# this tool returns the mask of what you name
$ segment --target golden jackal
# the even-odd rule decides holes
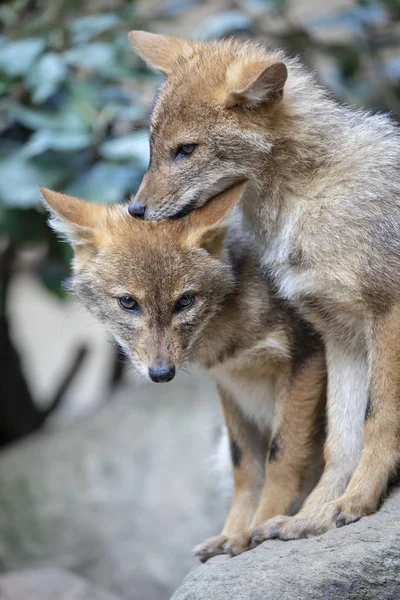
[[[45,189],[43,195],[53,215],[52,226],[72,243],[75,251],[73,289],[80,301],[109,327],[139,372],[146,378],[156,382],[169,382],[184,363],[194,362],[205,368],[216,381],[229,434],[235,486],[234,500],[222,534],[205,542],[196,551],[202,560],[224,551],[235,555],[250,546],[252,532],[275,515],[290,513],[322,461],[322,447],[318,444],[324,407],[326,379],[323,347],[318,335],[283,302],[272,293],[268,279],[262,275],[258,252],[252,238],[244,231],[239,214],[231,223],[228,232],[225,220],[240,191],[240,184],[182,220],[155,223],[131,218],[125,206],[108,206],[91,204]]]

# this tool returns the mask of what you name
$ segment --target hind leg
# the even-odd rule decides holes
[[[369,404],[365,416],[365,445],[360,462],[344,494],[337,502],[337,526],[345,525],[375,512],[400,459],[400,306],[377,318],[371,326],[369,338],[370,348],[370,375]]]

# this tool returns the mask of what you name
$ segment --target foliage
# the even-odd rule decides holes
[[[16,245],[32,241],[46,243],[49,251],[41,270],[43,282],[60,293],[62,279],[67,273],[69,254],[68,249],[56,244],[45,223],[45,214],[39,203],[38,185],[49,186],[93,201],[114,202],[123,200],[137,187],[148,160],[147,128],[148,102],[141,99],[153,77],[131,50],[126,35],[131,28],[153,28],[138,15],[137,4],[129,0],[56,0],[52,2],[25,0],[13,0],[0,6],[0,19],[6,26],[7,36],[0,37],[0,229]],[[400,0],[377,1],[359,0],[346,9],[325,11],[322,18],[315,9],[312,18],[299,20],[294,2],[287,0],[236,0],[229,11],[219,11],[199,24],[190,34],[204,38],[243,34],[265,39],[294,53],[301,53],[305,61],[318,71],[320,80],[342,101],[400,114],[400,68],[398,30],[400,18]],[[154,19],[165,19],[168,31],[168,19],[184,19],[186,13],[196,10],[199,0],[163,1],[155,9]]]
[[[140,103],[138,91],[149,77],[149,73],[131,50],[127,38],[128,29],[142,26],[132,2],[112,2],[113,11],[93,12],[93,2],[72,2],[67,0],[39,5],[28,0],[16,0],[0,7],[0,18],[6,23],[8,35],[0,39],[0,232],[15,244],[42,242],[48,246],[47,260],[41,270],[43,282],[52,289],[61,293],[61,282],[67,273],[69,254],[63,247],[54,243],[53,235],[45,225],[45,214],[40,204],[39,185],[51,187],[95,201],[114,202],[124,199],[138,184],[148,161],[146,110]]]

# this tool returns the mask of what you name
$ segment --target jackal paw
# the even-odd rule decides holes
[[[207,539],[203,542],[195,547],[194,551],[195,557],[196,555],[203,564],[208,560],[214,556],[220,555],[225,553],[224,546],[225,542],[228,540],[227,536],[221,534]]]
[[[232,557],[238,555],[251,549],[251,532],[249,531],[247,532],[245,531],[241,533],[228,538],[224,545],[224,549],[225,553]]]
[[[271,539],[280,539],[285,541],[289,540],[312,537],[323,533],[335,527],[335,518],[337,513],[334,506],[326,504],[317,513],[291,516],[278,516],[271,519],[259,527],[253,532],[251,540],[251,546],[254,547],[266,540]]]
[[[194,552],[201,562],[205,562],[212,557],[222,554],[226,554],[232,557],[250,549],[250,543],[251,537],[249,531],[231,536],[223,535],[224,534],[209,538],[195,548]]]
[[[372,514],[376,512],[378,508],[377,504],[372,502],[370,503],[365,503],[365,499],[353,496],[349,496],[343,495],[337,502],[337,508],[336,527],[340,528],[344,526],[357,521],[361,518]]]

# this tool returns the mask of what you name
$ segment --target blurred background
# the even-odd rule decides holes
[[[65,567],[124,600],[166,600],[195,562],[190,549],[204,538],[219,531],[227,509],[227,499],[221,495],[211,459],[217,443],[221,417],[213,384],[196,371],[165,386],[149,386],[131,375],[119,351],[99,324],[73,301],[66,292],[71,254],[68,245],[58,242],[46,224],[46,215],[39,202],[38,185],[45,185],[95,202],[124,202],[137,188],[148,163],[147,126],[153,91],[159,77],[149,71],[128,45],[127,32],[133,28],[206,39],[235,35],[256,38],[298,54],[340,101],[400,116],[400,1],[338,0],[71,0],[13,0],[0,3],[0,532],[0,573],[18,568]]]

